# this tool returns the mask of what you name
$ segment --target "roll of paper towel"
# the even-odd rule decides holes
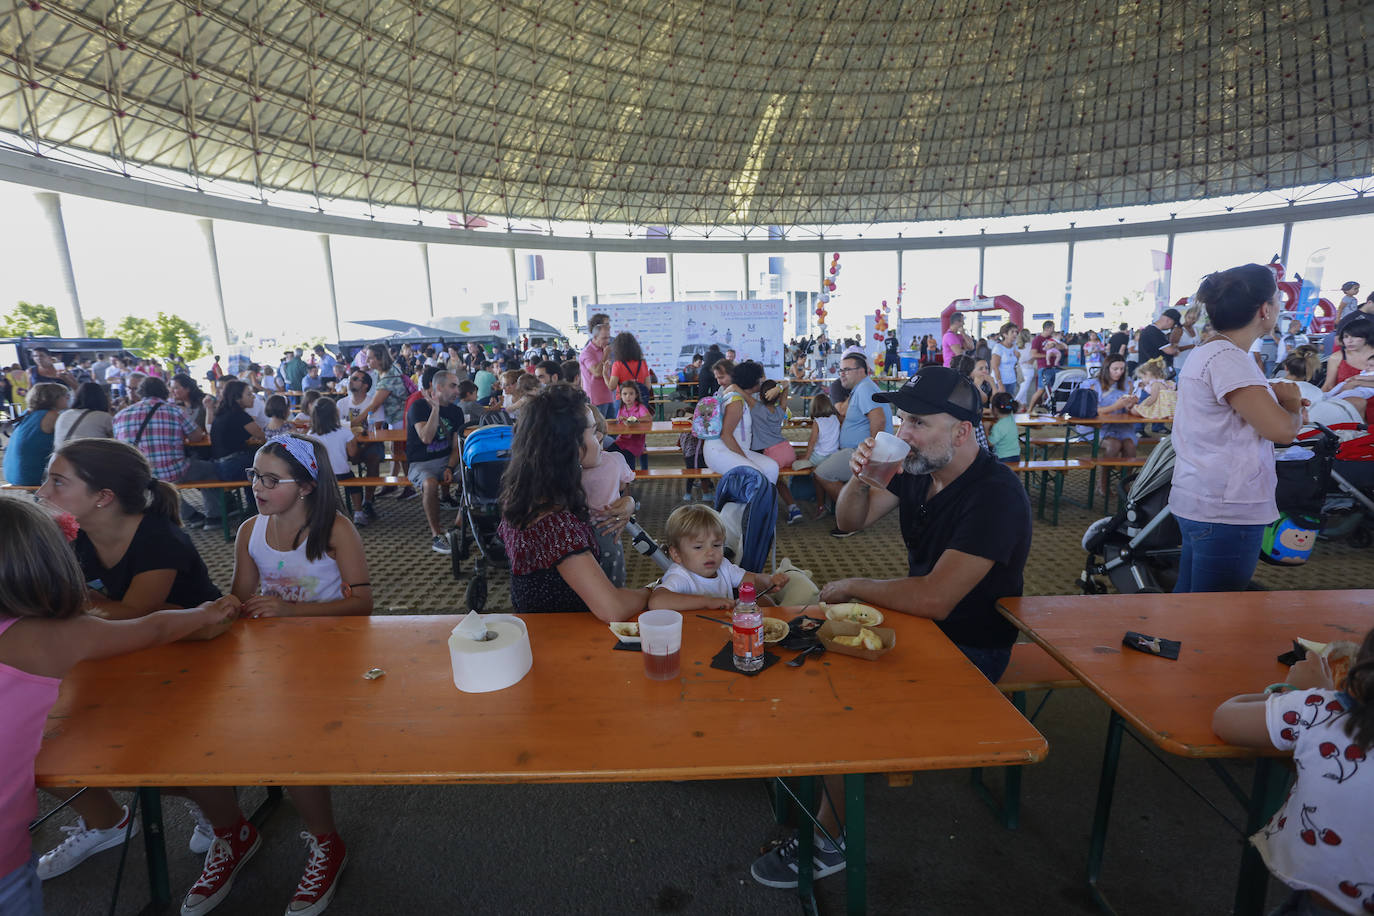
[[[473,612],[452,631],[448,640],[455,686],[465,692],[476,693],[500,690],[518,683],[532,666],[532,653],[525,623],[517,616],[500,614],[480,615]],[[484,631],[489,637],[485,639],[474,639],[472,635],[479,635]]]

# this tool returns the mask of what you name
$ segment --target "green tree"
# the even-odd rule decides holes
[[[129,315],[121,319],[115,330],[115,334],[127,348],[146,350],[159,357],[178,356],[187,361],[193,360],[206,353],[205,336],[198,327],[179,316],[159,312],[152,320]]]
[[[0,319],[0,336],[55,336],[59,334],[56,309],[42,305],[19,301],[16,308]]]
[[[106,323],[104,319],[99,317],[91,317],[84,320],[86,336],[94,338],[104,337],[107,333]]]

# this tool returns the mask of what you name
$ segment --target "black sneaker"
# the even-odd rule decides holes
[[[757,858],[751,867],[751,875],[759,883],[769,887],[784,889],[795,889],[798,884],[799,841],[795,832],[788,840],[771,851]],[[842,838],[838,849],[824,850],[822,842],[818,837],[813,848],[813,879],[820,879],[845,869],[846,863]]]
[[[440,502],[443,505],[450,508],[458,508],[462,505],[460,501],[455,495],[450,495],[447,497],[441,498]]]
[[[448,537],[443,535],[432,536],[431,547],[434,552],[444,555],[448,555],[452,553],[452,548]]]
[[[851,536],[857,532],[851,531],[844,531],[837,527],[830,530],[830,535],[835,538],[846,538]]]
[[[362,503],[362,511],[366,513],[371,520],[377,520],[379,516],[372,502],[370,501],[366,501]]]
[[[414,487],[408,486],[396,497],[397,501],[406,501],[417,497],[418,494]]]

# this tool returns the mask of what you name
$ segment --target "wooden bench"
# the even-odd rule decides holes
[[[723,475],[708,468],[654,468],[635,470],[636,480],[685,480],[720,479]],[[810,474],[813,469],[809,468],[802,469],[788,468],[779,471],[779,476],[800,476]]]
[[[1012,648],[1011,658],[1007,668],[995,686],[1005,695],[1022,714],[1026,715],[1026,693],[1035,689],[1046,692],[1036,710],[1027,717],[1033,724],[1054,690],[1081,687],[1081,682],[1036,643],[1017,643]],[[994,798],[982,777],[983,767],[970,769],[971,783],[978,794],[999,817],[1006,829],[1015,830],[1019,826],[1021,767],[1003,767],[1004,789],[1001,804]],[[889,786],[904,786],[913,784],[914,773],[888,773]]]
[[[1103,511],[1110,513],[1110,504],[1112,493],[1112,480],[1113,474],[1119,472],[1123,478],[1130,469],[1142,468],[1147,460],[1143,456],[1133,458],[1099,458],[1094,461],[1095,467],[1101,469],[1103,473],[1103,482],[1105,493],[1103,497]]]
[[[1013,472],[1025,475],[1026,488],[1029,492],[1031,476],[1038,473],[1040,477],[1040,495],[1037,517],[1043,519],[1050,474],[1054,476],[1054,498],[1052,524],[1058,526],[1059,506],[1062,496],[1064,475],[1070,471],[1092,469],[1095,462],[1091,459],[1036,459],[1007,465]]]

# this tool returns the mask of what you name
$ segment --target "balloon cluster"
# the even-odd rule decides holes
[[[888,300],[882,300],[881,307],[875,310],[875,331],[873,335],[874,340],[880,343],[886,339],[886,333],[889,328],[889,318],[891,311]],[[904,284],[897,292],[896,300],[899,315]],[[878,358],[879,363],[886,362],[881,354]],[[884,364],[883,369],[887,368]]]
[[[826,324],[827,306],[832,294],[836,288],[836,281],[840,271],[840,254],[836,252],[832,254],[832,259],[827,276],[822,277],[822,288],[816,310],[817,324],[822,327]]]

